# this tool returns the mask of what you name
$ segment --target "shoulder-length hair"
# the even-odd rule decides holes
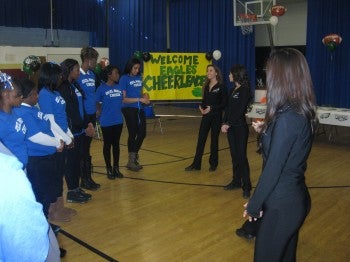
[[[140,64],[141,66],[141,61],[139,59],[135,58],[131,58],[127,63],[124,69],[123,75],[124,74],[130,74],[132,69],[135,64]]]
[[[236,64],[231,67],[230,72],[231,73],[233,77],[233,81],[238,83],[244,88],[251,88],[250,82],[246,68],[242,65],[240,64]]]
[[[216,73],[217,73],[216,78],[218,82],[218,84],[223,84],[223,77],[221,71],[219,67],[213,64],[208,64],[206,68],[208,69],[209,67],[213,67]],[[211,81],[206,77],[205,81],[202,88],[204,89],[209,83]]]
[[[61,76],[62,71],[61,67],[57,64],[49,62],[42,64],[41,69],[40,67],[38,83],[39,90],[44,87],[45,87],[51,91],[56,90]]]
[[[267,62],[266,73],[267,95],[267,110],[265,118],[265,124],[266,126],[274,120],[279,110],[286,106],[291,106],[298,112],[314,123],[316,118],[316,103],[310,71],[306,60],[303,54],[298,50],[291,48],[283,48],[272,53]]]

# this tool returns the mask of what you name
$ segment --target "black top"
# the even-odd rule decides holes
[[[245,88],[241,86],[235,90],[232,90],[231,94],[229,95],[227,104],[223,120],[224,123],[229,125],[230,126],[236,126],[245,125],[246,123],[246,118],[245,113],[246,115],[247,108],[251,100],[251,93],[249,88]]]
[[[255,217],[259,217],[260,210],[263,210],[264,205],[277,200],[277,199],[298,197],[306,191],[305,179],[304,175],[307,166],[306,162],[310,152],[312,144],[312,133],[311,122],[305,117],[299,114],[289,106],[281,111],[274,122],[270,124],[265,133],[262,134],[262,152],[264,163],[262,173],[254,193],[248,204],[247,211],[250,216]]]
[[[225,86],[222,84],[217,83],[217,84],[213,86],[211,90],[209,92],[209,85],[205,86],[203,95],[202,104],[201,103],[202,108],[205,108],[206,106],[210,106],[211,108],[210,112],[206,115],[208,115],[216,113],[220,113],[220,115],[225,107],[227,98],[227,92]]]
[[[82,129],[86,127],[86,123],[84,123],[84,119],[81,117],[79,107],[79,102],[76,94],[71,83],[67,80],[66,80],[62,82],[62,83],[58,88],[58,90],[60,94],[64,99],[66,103],[66,110],[68,125],[72,133],[74,134],[78,133],[82,131]],[[80,87],[80,92],[82,92],[81,88]],[[75,83],[75,85],[79,84]]]

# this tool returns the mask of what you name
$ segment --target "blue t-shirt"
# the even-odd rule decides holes
[[[28,162],[28,156],[27,147],[25,143],[25,138],[27,130],[24,122],[22,118],[18,116],[15,112],[9,113],[4,112],[0,110],[0,140],[17,158],[23,165],[25,167]]]
[[[39,98],[38,103],[41,111],[45,114],[53,114],[55,119],[55,121],[64,132],[68,132],[68,124],[66,112],[66,105],[65,101],[60,95],[58,91],[51,91],[46,88],[42,88],[39,93]]]
[[[52,146],[47,146],[31,142],[29,139],[32,136],[37,134],[41,132],[50,136],[54,138],[54,136],[50,128],[50,124],[49,120],[45,117],[44,113],[40,112],[36,107],[32,107],[21,105],[21,107],[15,108],[14,112],[23,119],[26,125],[27,129],[27,133],[25,141],[27,146],[28,156],[44,156],[53,154],[56,152],[56,148]]]
[[[143,88],[142,84],[142,80],[141,76],[137,76],[123,75],[120,79],[119,84],[121,89],[126,92],[126,97],[129,98],[141,98],[142,96],[142,88]],[[138,102],[133,102],[135,103],[125,103],[124,102],[123,107],[143,108],[142,103]]]
[[[80,70],[80,75],[77,81],[80,86],[83,90],[85,94],[86,98],[84,100],[85,109],[87,114],[91,115],[96,113],[96,100],[95,93],[96,89],[95,84],[95,75],[90,69],[86,72],[81,69]]]
[[[124,123],[121,111],[123,97],[123,93],[119,85],[116,84],[112,86],[105,84],[101,84],[98,88],[96,92],[96,101],[102,103],[102,108],[100,117],[99,121],[101,126],[110,126]]]

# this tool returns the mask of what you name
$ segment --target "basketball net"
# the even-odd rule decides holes
[[[239,27],[241,27],[241,31],[243,35],[245,35],[249,34],[253,32],[253,27],[252,22],[258,21],[257,20],[257,16],[254,14],[239,14],[238,19],[239,17],[239,21],[243,24]]]

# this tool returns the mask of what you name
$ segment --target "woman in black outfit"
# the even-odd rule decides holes
[[[241,65],[234,65],[231,69],[229,74],[230,82],[234,82],[234,87],[228,99],[223,122],[221,129],[223,133],[227,133],[231,156],[233,169],[233,178],[231,182],[223,188],[226,190],[230,190],[237,189],[242,187],[243,191],[243,198],[249,198],[251,189],[250,170],[247,155],[247,145],[249,133],[249,129],[246,120],[245,114],[248,106],[252,98],[250,87],[250,83],[246,69]]]
[[[306,162],[311,149],[316,120],[316,107],[310,72],[305,57],[296,49],[286,48],[273,52],[267,63],[267,110],[261,136],[262,153],[264,166],[256,188],[249,202],[245,205],[246,209],[243,214],[251,220],[261,219],[260,225],[257,234],[255,245],[254,262],[267,261],[271,262],[286,261],[296,261],[296,251],[299,231],[310,209],[310,197],[305,181]]]
[[[220,69],[215,65],[207,65],[207,76],[203,88],[203,97],[201,105],[198,107],[202,115],[195,156],[191,165],[185,168],[185,171],[201,170],[201,163],[205,145],[210,128],[211,130],[211,141],[209,162],[210,166],[209,171],[214,172],[218,165],[218,144],[220,131],[220,127],[222,122],[222,112],[226,103],[226,90],[223,84],[223,78]]]

